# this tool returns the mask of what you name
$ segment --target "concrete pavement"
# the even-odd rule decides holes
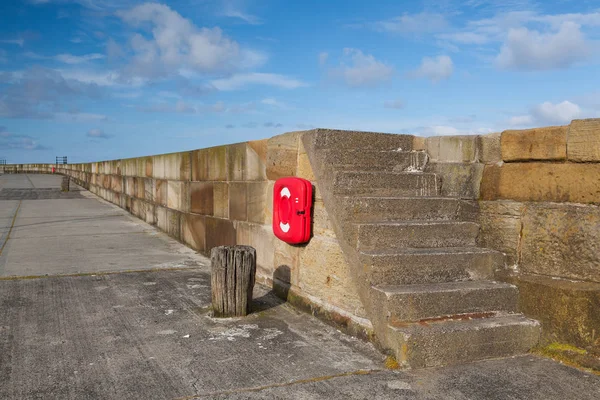
[[[531,355],[458,366],[414,371],[386,370],[380,353],[371,345],[346,335],[277,299],[265,287],[256,287],[253,313],[244,319],[215,319],[210,316],[210,273],[208,260],[120,209],[82,190],[64,195],[54,189],[60,185],[60,177],[28,175],[0,175],[0,224],[2,231],[0,262],[0,399],[270,399],[275,398],[298,399],[600,399],[600,377]],[[27,200],[13,199],[17,192],[9,189],[22,189]],[[46,190],[45,194],[35,198],[32,192]]]

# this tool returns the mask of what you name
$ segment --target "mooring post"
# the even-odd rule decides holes
[[[70,177],[68,176],[64,176],[62,177],[61,186],[61,191],[66,192],[68,192],[70,189]]]
[[[256,250],[251,246],[222,246],[211,249],[211,270],[212,304],[215,317],[234,317],[245,316],[249,313],[255,279],[256,267]]]

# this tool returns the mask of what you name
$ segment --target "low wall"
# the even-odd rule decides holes
[[[349,275],[349,271],[320,195],[319,183],[315,182],[311,166],[300,139],[304,132],[292,132],[269,139],[176,153],[137,158],[79,164],[59,165],[56,172],[71,176],[75,181],[100,197],[123,208],[206,256],[214,246],[240,244],[254,246],[257,251],[257,280],[275,287],[279,294],[310,308],[327,318],[331,318],[354,329],[369,329],[370,325]],[[315,185],[315,196],[313,220],[313,236],[308,244],[296,246],[287,244],[275,238],[272,232],[272,196],[274,180],[285,176],[296,176],[311,180]],[[6,172],[51,172],[53,164],[6,165]]]

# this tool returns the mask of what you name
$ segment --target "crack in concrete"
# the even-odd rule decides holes
[[[192,400],[203,397],[210,397],[235,394],[241,393],[256,392],[268,389],[292,386],[302,384],[319,382],[343,377],[361,375],[369,375],[376,373],[384,372],[386,370],[380,369],[369,369],[367,370],[357,370],[338,374],[314,377],[291,381],[290,382],[276,383],[254,387],[250,387],[203,393],[198,393],[190,396],[175,398],[172,400]],[[197,381],[194,384],[195,387]]]

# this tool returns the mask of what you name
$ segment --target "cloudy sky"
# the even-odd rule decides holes
[[[0,158],[12,162],[53,162],[55,155],[67,155],[72,162],[119,158],[186,150],[267,137],[288,131],[321,127],[435,135],[486,133],[507,129],[568,123],[571,119],[600,116],[600,1],[468,0],[463,1],[441,0],[329,0],[176,0],[157,4],[133,0],[13,0],[0,2]]]

